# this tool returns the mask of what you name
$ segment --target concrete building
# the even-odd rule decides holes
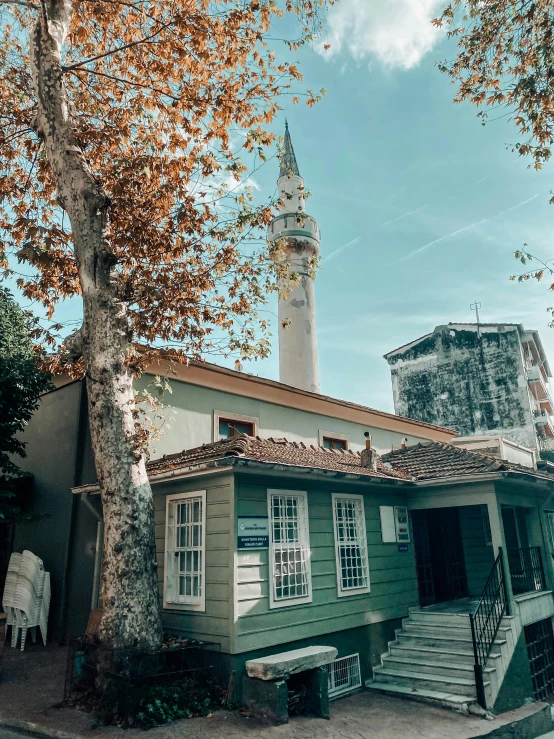
[[[538,332],[526,329],[520,324],[480,324],[451,323],[434,328],[432,332],[386,354],[385,359],[390,364],[395,413],[452,428],[463,436],[503,436],[516,443],[535,450],[551,447],[554,441],[553,407],[549,384],[551,372]]]
[[[281,161],[278,185],[280,201],[279,214],[272,222],[268,236],[270,241],[284,244],[292,275],[297,275],[297,281],[287,286],[287,292],[280,297],[278,307],[279,329],[279,378],[282,383],[312,392],[319,392],[319,386],[314,290],[313,280],[310,271],[310,266],[319,254],[320,234],[317,222],[305,212],[304,181],[300,174],[289,131],[286,124],[283,156]]]

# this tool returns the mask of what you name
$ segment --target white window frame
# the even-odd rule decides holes
[[[192,492],[174,494],[166,497],[165,540],[165,563],[164,572],[163,605],[164,609],[170,609],[186,611],[197,611],[204,612],[206,608],[206,489]],[[176,529],[174,524],[170,520],[170,516],[174,519],[175,504],[191,498],[200,498],[202,502],[202,534],[201,549],[202,553],[201,582],[202,583],[200,601],[195,603],[176,599],[171,590],[175,590],[177,586],[177,578],[175,570],[175,543]],[[172,577],[172,585],[168,584]]]
[[[492,546],[493,542],[488,509],[488,505],[482,503],[481,508],[481,514],[483,530],[484,540],[487,546]]]
[[[309,517],[307,491],[275,489],[268,489],[267,494],[269,529],[269,604],[271,609],[304,604],[312,602],[311,561],[311,551],[309,531]],[[304,596],[284,599],[276,599],[275,557],[276,547],[274,540],[273,509],[272,496],[293,496],[299,498],[298,510],[303,512],[303,518],[299,515],[298,520],[299,544],[307,549],[306,572],[308,593]]]
[[[254,436],[258,436],[259,432],[259,418],[236,413],[228,412],[220,410],[214,410],[213,413],[213,431],[212,429],[213,441],[215,442],[220,440],[219,431],[219,424],[221,419],[253,424]]]
[[[362,495],[332,493],[332,510],[334,529],[335,555],[336,563],[337,595],[341,597],[364,594],[370,592],[370,577],[368,557],[367,530],[365,518],[364,501]],[[361,530],[357,531],[357,545],[361,548],[362,563],[367,573],[367,584],[359,587],[351,588],[344,588],[342,582],[342,565],[340,555],[340,547],[345,544],[339,541],[337,516],[335,503],[337,500],[354,501],[359,505],[359,510],[357,518],[357,529],[361,524]]]
[[[319,429],[319,446],[323,447],[323,439],[328,438],[346,441],[346,450],[350,450],[350,435],[341,433],[323,430]]]

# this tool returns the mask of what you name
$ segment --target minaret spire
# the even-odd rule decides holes
[[[280,177],[295,175],[300,176],[299,170],[288,126],[287,120],[285,120],[284,152],[281,158],[280,167]]]
[[[285,120],[284,150],[281,159],[278,183],[279,197],[279,213],[270,226],[268,237],[270,241],[277,241],[284,244],[286,256],[290,266],[290,272],[297,275],[297,281],[283,286],[284,290],[278,301],[279,331],[279,378],[282,383],[319,394],[317,347],[315,319],[314,285],[311,274],[311,266],[315,257],[319,254],[320,236],[317,222],[305,212],[305,191],[303,179],[300,175],[288,127]]]

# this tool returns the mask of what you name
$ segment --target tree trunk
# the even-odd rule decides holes
[[[87,164],[74,132],[61,69],[61,50],[69,28],[72,11],[71,0],[45,0],[31,39],[32,76],[37,102],[36,130],[42,138],[58,191],[58,199],[69,216],[83,301],[82,351],[85,361],[91,437],[104,514],[104,558],[102,578],[103,615],[99,634],[104,645],[116,648],[135,647],[153,648],[160,645],[162,636],[155,551],[153,502],[143,455],[138,447],[134,424],[132,375],[126,363],[127,349],[130,339],[125,303],[119,297],[117,275],[109,237],[109,201]]]

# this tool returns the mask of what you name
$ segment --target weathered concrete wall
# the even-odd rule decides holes
[[[534,700],[533,684],[524,633],[522,631],[497,697],[493,709],[496,714],[515,709]]]
[[[422,340],[407,347],[404,351],[388,356],[392,378],[395,412],[408,417],[449,427],[465,436],[500,434],[526,446],[536,448],[537,442],[518,330],[514,327],[501,325],[481,327],[479,334],[474,327],[465,329],[455,326],[438,326],[434,332]]]

